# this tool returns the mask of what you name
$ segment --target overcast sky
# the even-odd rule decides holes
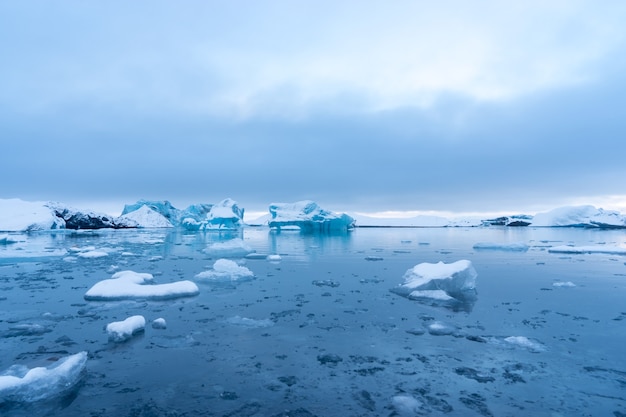
[[[249,210],[265,210],[269,203],[311,199],[332,210],[386,211],[394,210],[533,213],[563,205],[589,203],[626,212],[626,2],[622,1],[382,1],[66,1],[0,1],[0,116],[1,166],[0,197],[108,206],[141,199],[168,199],[181,208],[192,202],[216,202],[230,196]]]

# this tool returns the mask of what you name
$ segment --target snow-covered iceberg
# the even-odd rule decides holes
[[[244,211],[234,200],[228,198],[216,204],[194,204],[189,206],[184,210],[179,210],[166,200],[162,201],[140,200],[134,204],[126,205],[117,223],[137,227],[147,228],[158,227],[182,227],[188,230],[223,229],[230,229],[242,227]]]
[[[626,228],[626,217],[618,212],[605,210],[589,205],[581,206],[568,206],[562,207],[546,212],[536,214],[532,221],[532,226],[545,227],[581,227],[604,228]]]
[[[519,214],[520,215],[504,216],[490,219],[486,219],[481,222],[483,226],[505,226],[514,227],[527,226],[532,223],[533,216],[529,215]]]
[[[476,280],[477,274],[470,260],[461,260],[448,264],[441,262],[435,264],[431,263],[421,263],[406,271],[403,277],[404,282],[390,291],[410,299],[419,300],[425,299],[444,302],[457,301],[464,303],[474,301],[476,294]]]
[[[335,232],[346,231],[355,227],[355,219],[344,213],[335,213],[321,208],[313,201],[306,200],[293,203],[274,203],[269,206],[269,210],[271,217],[268,223],[269,227],[278,229],[287,228],[298,228],[304,232]]]
[[[195,283],[186,280],[177,282],[162,284],[154,284],[154,279],[151,273],[139,273],[129,270],[114,273],[111,278],[98,282],[87,291],[83,298],[89,301],[99,301],[133,299],[169,299],[194,296],[199,293],[199,289]]]
[[[72,229],[74,230],[83,229],[122,228],[129,227],[123,224],[118,226],[115,217],[103,213],[99,213],[89,210],[83,211],[58,202],[50,202],[45,205],[50,208],[55,216],[63,220],[66,229]]]
[[[0,199],[0,231],[35,231],[40,230],[65,229],[65,221],[61,218],[56,216],[51,208],[44,202],[29,202],[18,199]]]
[[[79,382],[87,361],[87,352],[84,351],[76,354],[64,357],[47,367],[37,367],[30,369],[22,365],[14,365],[0,373],[0,404],[7,402],[32,402],[54,397],[63,393],[75,386]]]
[[[147,205],[143,205],[137,209],[121,215],[117,220],[118,223],[126,227],[145,228],[171,228],[175,226],[164,215]]]

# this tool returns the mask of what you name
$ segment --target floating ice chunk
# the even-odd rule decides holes
[[[4,245],[13,244],[19,242],[15,238],[7,234],[0,234],[0,245]]]
[[[439,336],[446,335],[450,335],[456,333],[456,327],[450,325],[439,321],[435,321],[435,322],[428,325],[428,330],[431,335]]]
[[[77,255],[78,257],[83,258],[98,258],[110,256],[107,252],[99,250],[91,250],[93,251],[79,252]]]
[[[404,275],[404,283],[391,290],[402,296],[409,297],[417,291],[442,291],[450,297],[461,300],[465,299],[471,294],[475,294],[475,286],[477,274],[469,260],[460,260],[456,262],[448,264],[441,262],[436,264],[430,263],[421,263],[410,269]]]
[[[306,200],[293,203],[274,203],[269,206],[269,210],[271,217],[268,223],[269,227],[277,229],[295,227],[304,232],[331,232],[346,231],[355,227],[355,219],[344,213],[340,214],[325,210],[321,208],[313,201]]]
[[[417,290],[411,292],[408,296],[408,298],[413,299],[417,299],[426,298],[435,300],[446,301],[455,299],[449,295],[445,291],[441,290]]]
[[[484,242],[480,242],[473,245],[473,249],[480,250],[491,250],[514,251],[521,251],[519,252],[527,251],[530,247],[526,244],[521,242],[511,243],[506,243]]]
[[[111,279],[104,280],[97,283],[88,290],[84,297],[86,300],[93,301],[118,300],[129,299],[170,299],[174,298],[194,296],[198,294],[199,290],[196,284],[190,281],[184,281],[155,285],[144,285],[153,283],[153,275],[146,273],[139,273],[129,270],[118,272],[112,275]]]
[[[87,361],[87,352],[82,352],[61,358],[49,367],[38,367],[30,369],[22,365],[14,365],[0,374],[0,404],[4,402],[34,402],[59,395],[71,388],[79,381]]]
[[[223,280],[229,280],[234,281],[254,277],[254,273],[247,268],[239,265],[234,261],[226,259],[219,259],[213,264],[212,270],[204,271],[196,275],[195,278],[200,279]]]
[[[626,248],[622,247],[614,246],[607,246],[603,245],[593,246],[570,246],[564,245],[562,246],[557,246],[549,248],[547,252],[554,253],[583,254],[593,254],[591,253],[603,254],[626,255]]]
[[[573,282],[569,281],[565,282],[554,282],[552,285],[556,287],[576,287],[576,286]]]
[[[118,343],[126,341],[133,337],[135,335],[145,330],[146,319],[140,315],[135,315],[124,320],[110,323],[105,327],[110,341]]]
[[[165,218],[171,225],[178,224],[180,216],[180,211],[176,208],[168,201],[144,200],[142,199],[133,204],[128,204],[124,206],[121,218],[129,214],[137,211],[145,207]]]
[[[280,255],[276,254],[271,254],[267,256],[266,259],[271,262],[278,262],[282,260],[282,258]]]
[[[611,228],[626,228],[626,216],[623,215],[616,211],[611,211],[600,209],[590,205],[585,205],[581,206],[569,206],[561,207],[547,212],[535,214],[531,226],[556,227],[588,227]]]
[[[269,319],[265,319],[259,320],[243,317],[237,315],[226,320],[226,322],[230,324],[248,328],[263,328],[270,327],[274,325],[273,321]]]
[[[155,329],[165,329],[167,328],[167,324],[164,318],[158,318],[154,320],[153,319],[152,326]]]
[[[149,207],[148,205],[143,205],[136,210],[128,212],[117,218],[116,222],[126,227],[147,228],[172,228],[173,224],[165,216]]]
[[[533,341],[523,336],[511,336],[504,339],[504,341],[512,345],[514,345],[528,349],[532,351],[544,351],[545,347],[538,342]]]
[[[249,246],[240,238],[236,238],[227,241],[221,242],[216,242],[211,244],[204,249],[203,252],[210,256],[215,257],[242,257],[255,251]]]
[[[421,402],[415,398],[407,394],[403,394],[392,397],[392,404],[395,410],[395,414],[401,416],[414,416],[419,413],[422,406]]]

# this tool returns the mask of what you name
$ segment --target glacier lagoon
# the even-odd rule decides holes
[[[626,246],[625,231],[566,228],[358,228],[345,234],[309,235],[293,231],[274,232],[262,227],[226,232],[185,232],[178,230],[101,230],[90,232],[64,231],[10,235],[12,242],[0,246],[0,373],[15,365],[48,366],[58,359],[86,351],[89,357],[80,379],[71,386],[51,386],[49,399],[29,401],[27,387],[18,401],[1,400],[0,414],[8,416],[390,416],[437,415],[460,416],[537,416],[626,415],[626,302],[626,256],[614,253],[551,253],[549,248],[567,245],[612,249]],[[419,263],[453,262],[469,259],[476,271],[476,297],[466,303],[450,303],[446,300],[405,298],[389,290],[402,284],[405,272]],[[155,300],[86,301],[84,295],[93,285],[124,269],[153,275],[158,284],[190,280],[200,287],[197,296]],[[253,278],[209,280],[193,278],[212,267],[218,259],[205,249],[237,238],[255,251],[247,257],[228,257],[253,272]],[[106,325],[137,315],[145,316],[146,328],[121,344],[108,340]],[[154,319],[162,319],[166,326],[150,326]]]

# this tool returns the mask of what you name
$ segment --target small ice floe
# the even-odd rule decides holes
[[[561,281],[557,281],[559,282],[554,282],[552,285],[555,287],[577,287],[575,286],[577,285],[570,281],[565,282]]]
[[[201,272],[195,275],[195,279],[203,279],[221,281],[235,281],[248,279],[252,279],[254,275],[248,268],[239,265],[234,261],[226,259],[218,259],[214,264],[211,270]]]
[[[84,296],[87,301],[100,301],[134,299],[169,299],[194,296],[198,294],[199,290],[196,284],[188,280],[162,284],[153,284],[153,275],[148,273],[139,273],[129,270],[118,272],[112,275],[111,279],[104,280],[97,283],[88,290]]]
[[[110,323],[105,327],[110,341],[117,343],[125,342],[135,335],[144,331],[146,322],[145,318],[140,315],[135,315],[124,320]]]
[[[561,246],[555,246],[548,249],[549,254],[550,253],[583,254],[607,254],[622,255],[626,255],[626,248],[617,246],[597,245],[599,246],[575,246],[563,245]]]
[[[266,259],[267,261],[272,262],[279,262],[283,259],[282,258],[279,254],[271,254],[266,257]]]
[[[101,250],[94,250],[92,251],[80,252],[76,255],[81,258],[100,258],[109,256],[109,253]]]
[[[370,261],[382,261],[383,259],[383,257],[377,256],[367,256],[366,255],[365,260]]]
[[[440,321],[436,321],[427,326],[429,334],[436,336],[452,335],[457,331],[456,327]]]
[[[164,318],[158,318],[152,321],[152,328],[157,329],[165,329],[167,328],[167,324]]]
[[[403,416],[414,416],[419,413],[422,406],[421,402],[415,398],[407,394],[400,394],[402,395],[397,395],[392,398],[392,406],[394,407],[395,411],[394,415]]]
[[[516,251],[523,252],[528,250],[529,246],[523,242],[507,243],[483,242],[479,242],[473,245],[473,249],[478,250],[489,250],[512,251]]]
[[[274,325],[273,321],[269,319],[265,319],[259,320],[243,317],[237,315],[226,320],[227,323],[238,326],[249,328],[263,328],[270,327]]]
[[[37,367],[30,369],[22,365],[14,365],[0,373],[0,404],[7,402],[33,402],[57,396],[74,387],[81,377],[87,361],[87,352],[84,351],[76,354],[64,357],[47,367]]]
[[[212,257],[232,258],[233,257],[243,257],[255,251],[240,238],[237,238],[226,241],[213,243],[207,246],[203,251],[203,252]]]
[[[524,336],[512,336],[504,338],[505,342],[511,345],[520,347],[525,348],[529,350],[534,352],[538,352],[545,351],[545,346],[538,342],[532,340]]]
[[[476,298],[476,292],[475,287],[477,274],[469,260],[461,260],[453,263],[447,264],[440,262],[436,264],[428,263],[421,263],[410,269],[403,275],[404,283],[392,289],[393,292],[413,300],[430,300],[436,303],[453,304],[462,304],[466,309],[470,309]]]

